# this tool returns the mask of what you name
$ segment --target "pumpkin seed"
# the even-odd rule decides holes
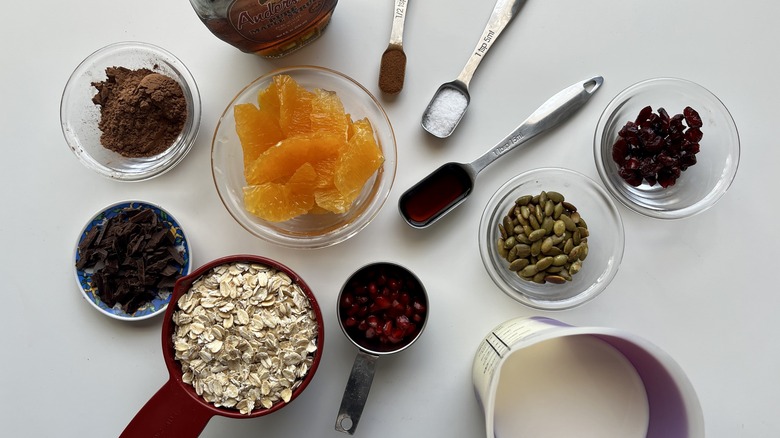
[[[529,217],[529,223],[532,229],[537,230],[541,228],[541,224],[539,220],[538,222],[536,215],[533,215]]]
[[[545,230],[548,235],[552,233],[553,231],[555,221],[550,216],[546,216],[543,221],[541,225],[541,228]]]
[[[543,254],[548,254],[553,247],[552,237],[546,237],[543,241],[541,245],[540,249]]]
[[[565,278],[559,275],[546,275],[544,279],[547,283],[548,282],[555,284],[562,284],[566,282]]]
[[[553,218],[557,220],[560,216],[563,213],[564,209],[563,205],[559,202],[560,203],[556,203],[554,207]]]
[[[546,235],[546,231],[543,229],[536,229],[528,235],[529,240],[531,240],[531,242],[535,242],[541,239]]]
[[[576,229],[576,225],[569,215],[565,214],[561,214],[560,218],[564,223],[566,230],[572,232]]]
[[[531,248],[529,245],[523,244],[519,244],[514,247],[517,257],[523,258],[527,258],[531,253]]]
[[[541,240],[537,240],[537,241],[532,243],[531,246],[531,255],[536,256],[538,256],[541,252],[541,245],[542,241]]]
[[[552,265],[553,261],[553,257],[548,256],[541,259],[537,261],[535,265],[539,271],[543,271],[545,270]]]
[[[564,266],[567,262],[568,264],[568,255],[566,254],[561,254],[559,255],[558,255],[553,258],[553,263],[551,263],[555,266]]]
[[[504,243],[505,248],[507,249],[511,248],[517,244],[516,239],[514,236],[511,236],[506,239]]]
[[[538,273],[538,269],[535,264],[529,264],[524,268],[520,271],[520,275],[524,277],[531,277],[537,274]]]
[[[552,191],[542,191],[537,195],[525,195],[518,198],[498,225],[500,237],[496,240],[498,254],[509,262],[509,269],[525,280],[542,284],[547,283],[561,284],[572,280],[572,275],[579,271],[588,252],[587,238],[590,234],[586,223],[574,205],[566,201],[562,194]]]
[[[499,254],[502,258],[506,258],[508,254],[508,250],[504,247],[504,240],[500,238],[497,241],[497,247]]]
[[[528,204],[531,201],[532,197],[531,195],[525,195],[516,199],[515,203],[519,206],[523,206]]]
[[[506,233],[511,233],[508,235],[512,235],[510,234],[513,233],[514,227],[512,219],[509,216],[505,216],[503,220],[503,224],[502,225]]]
[[[562,236],[566,229],[565,223],[561,220],[560,219],[555,221],[553,227],[553,231],[556,236]]]
[[[512,271],[519,271],[529,265],[529,263],[528,259],[523,258],[519,258],[514,261],[509,265],[509,269]]]
[[[563,201],[564,200],[564,196],[560,193],[555,191],[547,191],[547,198],[551,200],[555,203],[559,203]]]

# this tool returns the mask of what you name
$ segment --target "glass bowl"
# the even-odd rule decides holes
[[[118,305],[111,307],[101,300],[92,281],[93,275],[97,266],[93,268],[79,268],[76,264],[80,259],[79,247],[93,228],[98,227],[103,227],[109,219],[114,218],[124,210],[142,208],[152,210],[157,217],[157,220],[167,223],[174,236],[174,246],[179,252],[184,262],[178,269],[177,276],[187,276],[192,271],[192,251],[182,227],[174,217],[160,206],[148,202],[136,200],[128,200],[109,205],[92,216],[79,234],[75,247],[73,261],[76,282],[83,297],[91,306],[103,314],[111,318],[126,321],[136,321],[151,318],[164,312],[169,304],[173,287],[161,288],[155,288],[153,299],[142,306],[132,314],[125,311]]]
[[[718,98],[702,86],[687,80],[675,78],[654,78],[637,83],[620,92],[606,107],[598,122],[594,139],[594,153],[596,165],[599,174],[609,192],[624,205],[641,214],[658,219],[678,219],[692,216],[710,208],[726,193],[736,174],[740,157],[740,141],[736,126],[728,110]],[[624,181],[618,174],[618,165],[612,160],[612,147],[618,137],[618,132],[629,121],[634,121],[642,108],[650,105],[655,112],[662,107],[671,115],[680,114],[687,105],[698,111],[703,123],[701,130],[703,134],[696,164],[684,170],[674,184],[664,189],[658,184],[651,186],[644,179],[640,185],[635,187]]]
[[[350,238],[366,227],[382,208],[394,181],[397,161],[395,136],[390,122],[380,103],[365,87],[342,73],[316,66],[297,66],[275,70],[260,77],[242,89],[228,105],[218,122],[213,140],[211,161],[213,178],[218,194],[229,213],[240,225],[252,234],[269,242],[292,248],[311,249],[331,246]],[[358,197],[346,213],[305,214],[283,222],[266,221],[248,212],[244,207],[243,188],[247,185],[244,173],[242,147],[236,132],[233,106],[242,103],[257,103],[258,92],[269,86],[275,75],[288,74],[301,86],[309,90],[320,89],[336,92],[343,103],[345,110],[355,120],[366,117],[372,124],[376,140],[384,156],[384,162],[375,174],[367,181]]]
[[[166,50],[150,44],[139,42],[120,42],[106,46],[89,55],[72,73],[63,92],[60,109],[61,127],[68,146],[84,166],[110,179],[121,181],[142,181],[161,175],[175,166],[187,155],[195,140],[200,126],[201,104],[199,92],[193,77],[182,62]],[[98,126],[101,116],[100,107],[91,101],[97,91],[93,83],[105,81],[107,67],[125,67],[131,69],[145,68],[175,79],[181,87],[187,103],[187,117],[181,133],[170,147],[161,153],[147,157],[126,157],[103,146],[100,141],[101,131]]]
[[[618,209],[607,192],[591,179],[575,171],[561,168],[540,168],[515,176],[498,189],[489,201],[482,215],[479,228],[479,248],[483,263],[490,277],[501,290],[514,299],[530,307],[542,310],[564,310],[580,305],[592,299],[602,292],[616,275],[624,253],[624,228]],[[571,276],[571,280],[561,284],[546,283],[540,284],[521,278],[517,273],[509,269],[509,263],[498,253],[497,242],[501,236],[499,226],[505,216],[515,204],[515,200],[524,195],[539,195],[541,191],[554,191],[563,195],[566,201],[573,204],[586,222],[590,235],[587,240],[589,251],[580,271]]]

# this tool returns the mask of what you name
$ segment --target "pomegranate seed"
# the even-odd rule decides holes
[[[426,306],[425,295],[416,279],[392,265],[379,265],[360,271],[349,281],[349,292],[345,292],[339,302],[344,328],[356,342],[364,341],[367,349],[386,349],[390,345],[410,341],[414,337],[425,318]]]
[[[389,299],[384,296],[380,296],[375,299],[374,303],[374,307],[378,310],[384,310],[389,308],[392,306],[392,302]]]

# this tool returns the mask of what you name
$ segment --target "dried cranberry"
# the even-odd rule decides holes
[[[625,163],[629,148],[628,143],[623,138],[619,138],[615,143],[612,150],[612,155],[613,161],[620,165]]]
[[[686,106],[683,111],[683,115],[689,127],[694,128],[698,128],[703,126],[702,120],[698,112],[689,106]]]
[[[642,108],[634,121],[629,121],[620,129],[618,138],[612,147],[612,158],[618,167],[618,173],[629,185],[640,186],[644,180],[651,186],[659,183],[663,188],[674,184],[682,172],[697,162],[695,155],[700,149],[700,142],[703,137],[701,129],[702,121],[698,113],[692,107],[686,107],[681,114],[670,116],[664,108],[659,108],[656,115],[650,105]]]
[[[685,139],[691,142],[696,143],[697,143],[702,139],[703,135],[700,129],[698,128],[689,128],[685,133]]]
[[[652,108],[651,106],[647,106],[643,108],[642,108],[639,113],[636,119],[635,118],[635,122],[638,126],[642,124],[642,122],[647,121],[653,113]]]

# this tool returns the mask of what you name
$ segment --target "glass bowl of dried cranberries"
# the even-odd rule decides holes
[[[736,175],[740,156],[740,140],[733,118],[721,100],[704,87],[688,80],[676,78],[653,78],[632,85],[621,92],[608,104],[598,122],[594,139],[594,154],[597,169],[608,191],[625,206],[641,214],[660,219],[678,219],[692,216],[710,208],[726,193]]]
[[[592,179],[578,172],[562,168],[539,168],[515,176],[498,189],[488,202],[481,219],[479,229],[479,248],[481,257],[488,274],[497,286],[510,297],[530,307],[543,310],[563,310],[578,306],[593,299],[603,291],[616,275],[624,253],[624,228],[617,206],[608,193]]]

